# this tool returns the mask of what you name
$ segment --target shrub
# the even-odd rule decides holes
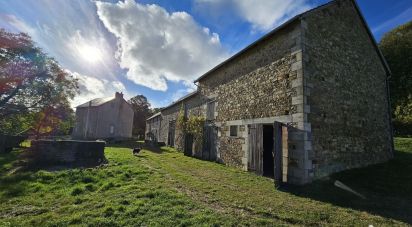
[[[115,187],[114,183],[113,182],[109,182],[109,183],[104,184],[101,189],[101,191],[105,191],[110,189],[111,188]]]
[[[88,184],[85,186],[85,190],[92,192],[96,190],[96,187],[92,184]]]
[[[73,189],[71,193],[72,196],[76,196],[81,194],[85,191],[81,188],[79,187],[77,187]]]
[[[109,208],[106,208],[104,212],[104,216],[107,217],[112,216],[114,213],[114,209],[111,207],[107,207]]]

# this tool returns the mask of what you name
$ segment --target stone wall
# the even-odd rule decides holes
[[[221,122],[233,120],[261,118],[286,115],[293,113],[292,102],[292,96],[291,81],[294,79],[290,73],[291,56],[290,55],[257,69],[247,74],[243,75],[238,78],[214,88],[213,92],[217,93],[217,102],[225,105],[217,105],[217,111],[218,115],[216,121]]]
[[[329,6],[318,10],[305,17],[303,22],[304,34],[304,69],[307,100],[310,110],[307,117],[311,127],[311,135],[313,151],[310,155],[315,179],[345,169],[359,167],[388,160],[393,154],[391,147],[392,142],[390,124],[387,89],[387,75],[365,27],[352,2],[348,0],[334,2]]]
[[[145,140],[153,140],[154,142],[165,143],[165,141],[160,137],[162,120],[162,116],[161,115],[157,115],[159,116],[154,117],[149,120],[146,121],[145,134]],[[149,135],[150,133],[150,137]]]
[[[238,131],[238,136],[234,137],[230,136],[229,126],[221,126],[221,136],[219,141],[220,143],[220,158],[226,165],[233,166],[240,168],[244,168],[244,164],[242,159],[245,157],[245,150],[241,147],[245,146],[246,140],[246,136],[241,132],[244,132],[246,127],[244,125],[240,125]]]
[[[304,107],[303,103],[302,74],[301,33],[300,21],[297,20],[263,39],[252,47],[240,54],[217,69],[209,73],[209,75],[199,80],[199,86],[201,94],[216,100],[216,115],[215,124],[219,126],[219,154],[222,161],[229,165],[240,167],[246,170],[248,163],[248,125],[256,123],[263,124],[273,124],[275,120],[287,123],[294,123],[294,126],[304,128],[303,115]],[[302,176],[301,165],[288,168],[297,176],[290,176],[290,181],[297,182],[303,182]],[[230,125],[239,125],[238,137],[231,137],[228,130]],[[300,152],[292,152],[296,159],[304,159],[303,146],[296,147]],[[292,142],[304,144],[303,138],[294,136]],[[286,166],[288,161],[286,156]]]
[[[14,147],[19,147],[20,143],[22,143],[26,138],[27,140],[27,136],[15,136],[0,134],[0,153],[7,153],[11,152]]]
[[[35,164],[49,166],[59,165],[80,166],[95,166],[105,162],[106,160],[104,154],[105,142],[93,141],[86,141],[64,140],[60,141],[48,140],[34,140],[31,142],[31,146],[29,154],[30,163]]]
[[[172,105],[162,110],[162,120],[160,130],[160,138],[162,141],[167,143],[168,140],[169,124],[172,121],[176,121],[181,108],[185,109],[186,115],[188,117],[192,115],[199,116],[205,116],[205,98],[198,94],[194,94],[182,100],[178,101]],[[176,130],[175,133],[174,143],[176,148],[180,150],[183,149],[182,145],[183,141],[178,141],[183,139],[182,133],[178,130]]]

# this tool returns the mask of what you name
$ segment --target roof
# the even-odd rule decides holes
[[[341,0],[334,0],[319,6],[297,15],[285,22],[257,40],[240,51],[208,71],[193,82],[195,83],[206,77],[217,70],[235,59],[242,54],[258,45],[260,43],[278,33],[281,29],[285,28],[296,21],[301,20],[305,16],[312,12],[322,9],[331,5]],[[354,5],[356,10],[360,16],[362,22],[366,29],[369,36],[372,41],[373,45],[379,56],[381,61],[384,66],[389,77],[391,72],[387,63],[382,53],[379,48],[373,35],[372,34],[370,29],[366,22],[366,21],[362,14],[358,5],[355,0],[351,0]]]
[[[110,101],[115,99],[115,97],[107,97],[105,98],[97,98],[89,101],[76,107],[76,108],[80,108],[92,106],[99,106]]]
[[[170,105],[163,108],[162,107],[162,111],[176,105],[177,104],[197,94],[198,93],[197,89],[196,91],[190,93],[184,96],[172,103]]]
[[[161,111],[159,111],[159,112],[146,119],[146,120],[150,120],[156,117],[161,115]]]

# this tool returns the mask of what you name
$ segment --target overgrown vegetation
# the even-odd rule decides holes
[[[329,226],[339,225],[360,226],[400,226],[412,224],[412,153],[412,139],[396,139],[397,152],[394,160],[387,163],[349,171],[334,175],[330,178],[304,187],[292,187],[276,190],[271,179],[215,163],[190,158],[170,148],[163,148],[157,152],[143,151],[137,156],[133,156],[129,148],[120,148],[126,144],[117,144],[118,147],[107,147],[105,153],[109,161],[108,165],[90,169],[75,169],[55,171],[19,172],[13,173],[15,167],[11,164],[21,151],[17,150],[0,156],[0,226],[54,226],[77,225],[106,226],[134,226],[138,225],[153,226],[221,225],[225,226],[248,225],[254,226],[261,225],[277,226],[282,225]],[[365,200],[333,186],[334,179],[339,180],[360,193],[366,196]],[[136,145],[129,142],[128,146],[132,147]]]
[[[191,133],[189,134],[193,135],[194,141],[194,150],[197,151],[201,151],[202,149],[203,141],[204,137],[205,117],[201,116],[190,115],[186,123],[187,133]]]
[[[134,112],[132,133],[133,135],[138,137],[139,138],[144,138],[145,134],[146,119],[152,114],[152,112],[150,108],[151,104],[148,102],[147,98],[143,95],[137,95],[133,97],[127,102],[131,105],[131,106]]]
[[[178,150],[183,151],[184,147],[184,137],[187,132],[186,129],[186,122],[187,120],[185,115],[184,108],[183,104],[182,104],[178,113],[176,120],[176,131],[175,129],[176,135],[175,134],[176,140],[176,146]]]
[[[412,21],[393,29],[385,35],[380,43],[380,47],[392,71],[392,76],[390,80],[390,87],[392,106],[392,111],[395,122],[395,133],[401,135],[412,135]]]
[[[185,135],[189,135],[193,136],[194,144],[194,150],[197,151],[202,149],[203,137],[203,132],[206,120],[204,116],[198,116],[193,114],[189,114],[188,118],[185,114],[185,113],[183,105],[182,105],[177,116],[176,123],[176,130],[177,134],[176,139],[178,146],[179,151],[184,149],[184,143]]]
[[[70,106],[69,101],[77,92],[77,81],[70,73],[65,70],[52,58],[43,52],[40,48],[36,46],[31,37],[24,33],[12,33],[0,28],[0,132],[6,132],[11,135],[24,133],[29,130],[36,134],[66,133],[71,126],[73,115],[73,111]]]

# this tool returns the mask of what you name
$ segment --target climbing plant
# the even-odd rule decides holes
[[[176,129],[181,131],[184,132],[186,131],[186,116],[185,118],[183,103],[182,105],[179,112],[177,116],[176,123]]]
[[[179,112],[177,116],[176,123],[176,148],[179,150],[183,151],[184,147],[184,136],[186,133],[186,119],[184,111],[184,108],[183,103],[182,105]]]
[[[188,117],[185,116],[184,107],[183,105],[182,105],[176,119],[176,145],[178,150],[184,150],[184,141],[185,135],[189,134],[193,136],[195,149],[193,150],[200,150],[202,149],[203,135],[203,130],[205,122],[205,117],[201,116],[192,115]]]
[[[186,124],[186,131],[194,136],[195,143],[200,146],[203,140],[203,131],[206,118],[202,116],[190,116],[187,121]]]

